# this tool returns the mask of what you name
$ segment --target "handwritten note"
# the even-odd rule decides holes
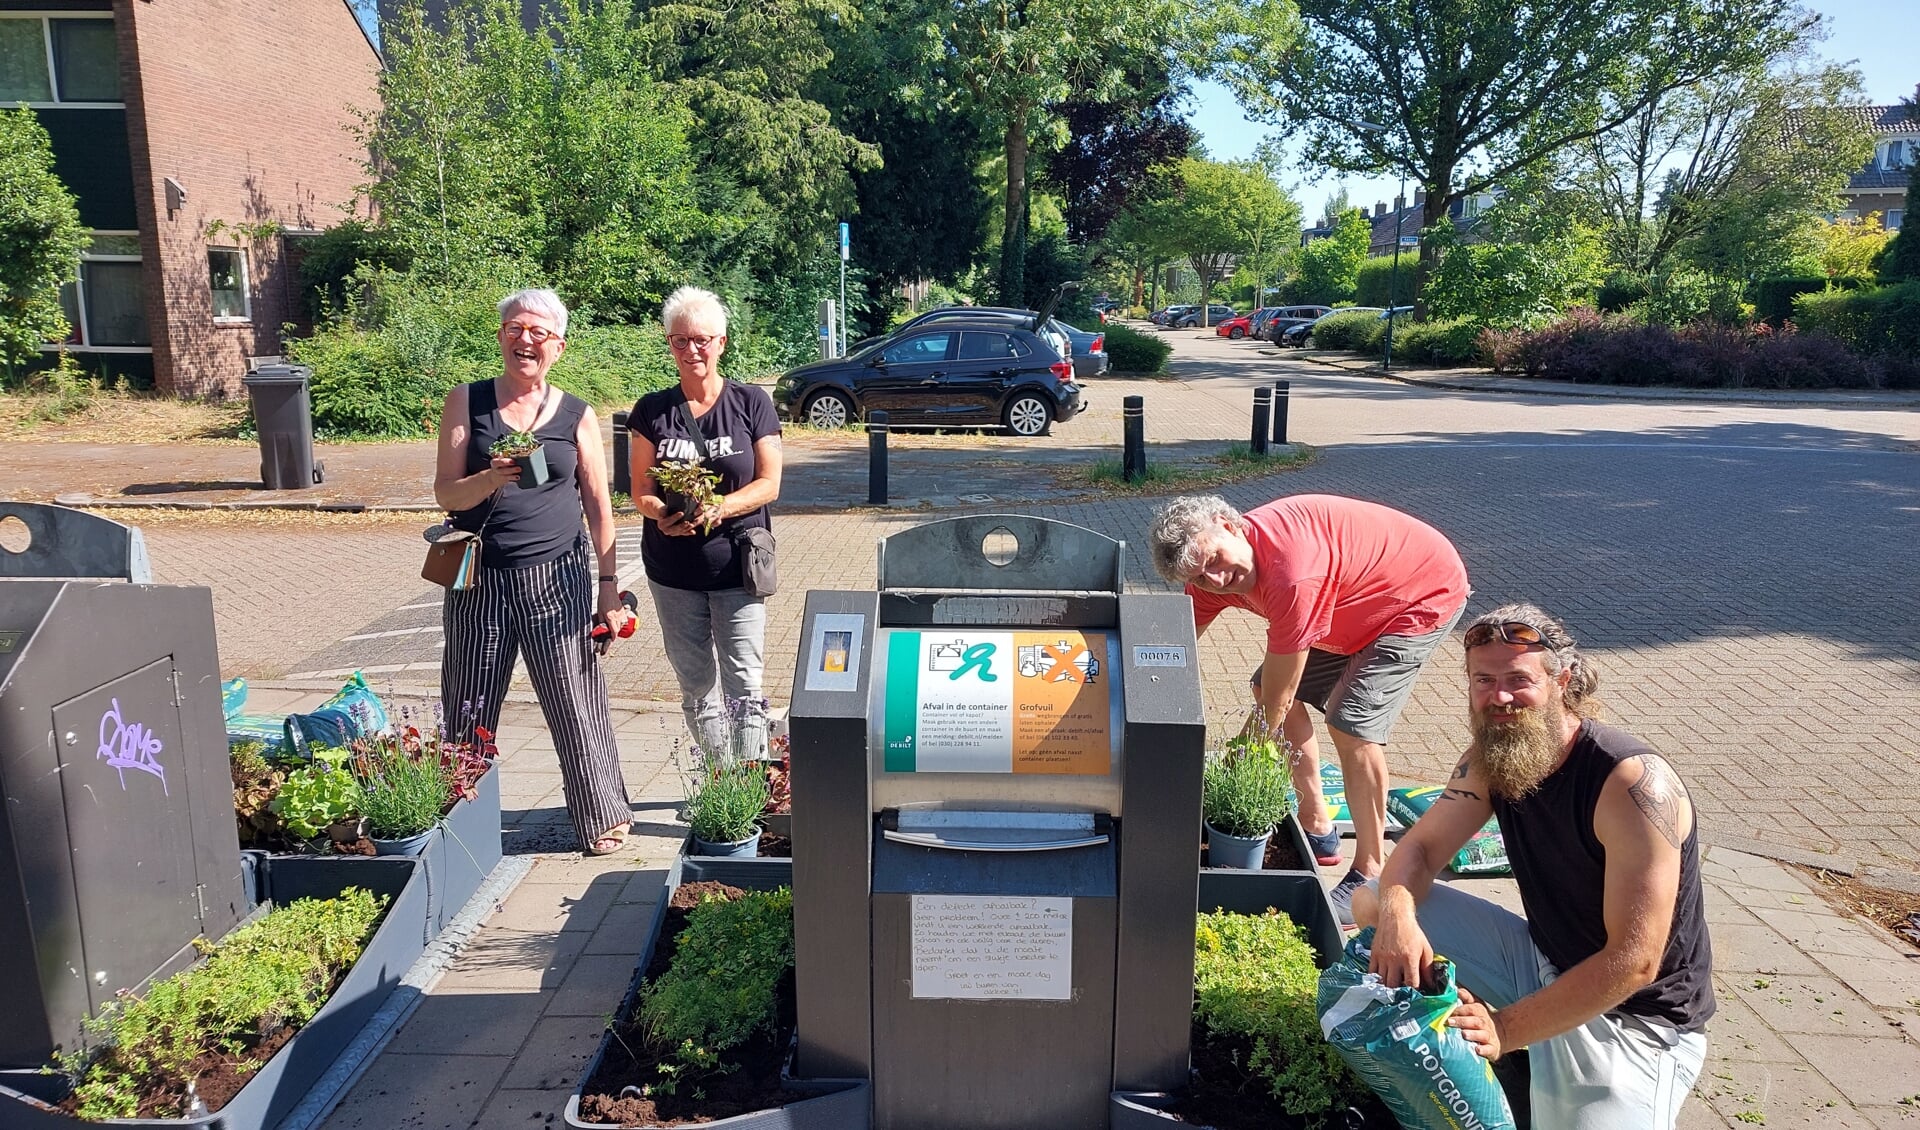
[[[111,709],[102,716],[97,757],[117,770],[123,792],[126,788],[125,770],[133,769],[150,774],[160,781],[164,795],[168,795],[165,770],[157,758],[163,751],[163,743],[143,723],[124,723],[118,701],[115,697],[111,702]]]
[[[1072,993],[1072,899],[1061,897],[1013,897],[946,895],[913,895],[911,902],[913,972],[912,993],[915,998],[1069,1000]]]

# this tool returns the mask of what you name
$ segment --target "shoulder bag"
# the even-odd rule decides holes
[[[741,567],[743,589],[751,596],[764,598],[775,594],[778,588],[776,544],[772,531],[765,527],[743,527],[737,525],[728,535]],[[683,390],[678,402],[678,412],[690,438],[708,459],[712,457],[713,446],[693,415]]]
[[[497,489],[489,498],[487,515],[483,518],[479,531],[467,531],[455,529],[445,524],[434,526],[424,533],[430,548],[421,574],[422,578],[452,591],[466,591],[476,587],[479,580],[480,557],[483,546],[481,535],[490,519],[500,497]],[[535,416],[536,429],[555,393],[551,385]],[[469,428],[473,426],[470,410]]]

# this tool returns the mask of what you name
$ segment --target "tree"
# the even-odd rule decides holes
[[[1052,107],[1062,120],[1066,141],[1046,157],[1043,180],[1057,189],[1063,199],[1068,239],[1081,244],[1099,240],[1132,198],[1148,187],[1156,169],[1178,161],[1194,143],[1195,134],[1175,102],[1183,91],[1171,81],[1169,60],[1149,52],[1137,52],[1139,57],[1124,67],[1124,81],[1108,100],[1086,98],[1078,88],[1068,100]]]
[[[1673,91],[1646,92],[1642,75],[1603,95],[1604,106],[1639,101],[1640,109],[1620,125],[1577,147],[1577,180],[1603,219],[1610,251],[1621,268],[1645,274],[1665,271],[1670,257],[1692,245],[1721,261],[1748,265],[1779,256],[1777,248],[1803,234],[1812,213],[1838,209],[1838,193],[1871,152],[1872,139],[1860,131],[1848,109],[1860,102],[1858,74],[1835,65],[1792,66],[1805,49],[1795,48],[1779,57]]]
[[[1630,119],[1649,99],[1769,57],[1818,19],[1792,8],[1791,0],[1625,0],[1599,5],[1530,0],[1488,4],[1475,0],[1301,0],[1304,42],[1294,51],[1249,50],[1221,64],[1221,72],[1251,112],[1295,125],[1304,131],[1303,163],[1349,173],[1399,171],[1426,189],[1422,229],[1438,225],[1454,200],[1489,188],[1513,173]],[[1600,98],[1632,67],[1645,76],[1638,96],[1606,106]],[[1421,271],[1432,267],[1434,249],[1422,244]]]
[[[1920,279],[1920,225],[1910,219],[1904,222],[1899,235],[1888,245],[1880,270],[1880,281],[1891,283]],[[1909,179],[1906,192],[1907,216],[1912,216],[1914,202],[1920,199],[1920,160],[1909,156]],[[1913,99],[1903,99],[1907,120],[1920,125],[1920,102]]]
[[[1828,220],[1816,217],[1812,222],[1811,230],[1819,247],[1819,256],[1824,273],[1829,277],[1867,278],[1872,276],[1874,262],[1891,241],[1895,233],[1884,228],[1879,213],[1871,213],[1861,218]]]
[[[1265,168],[1252,161],[1222,163],[1188,156],[1178,165],[1181,188],[1161,217],[1165,243],[1186,257],[1200,277],[1203,319],[1214,283],[1223,277],[1231,259],[1268,248],[1298,229],[1300,207],[1275,183]]]
[[[60,301],[60,286],[76,278],[80,253],[88,244],[88,232],[81,224],[75,199],[55,173],[50,139],[32,110],[0,111],[0,363],[8,368],[37,361],[44,343],[65,339],[70,329]]]
[[[1287,286],[1287,298],[1293,303],[1329,305],[1353,301],[1361,265],[1368,256],[1371,239],[1371,223],[1364,209],[1353,209],[1333,218],[1333,231],[1329,236],[1312,241],[1298,253],[1299,273]]]

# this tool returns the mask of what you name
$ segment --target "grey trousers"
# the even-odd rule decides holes
[[[766,613],[765,601],[738,588],[713,591],[697,591],[668,587],[649,580],[665,651],[682,693],[683,712],[690,732],[709,759],[763,759],[767,750],[766,702],[762,694]]]
[[[476,724],[495,731],[516,658],[524,658],[540,707],[555,744],[569,816],[584,850],[607,830],[626,827],[633,817],[611,722],[605,676],[589,636],[594,610],[592,576],[585,539],[564,555],[547,563],[515,569],[482,569],[475,588],[448,592],[443,605],[444,634],[442,700],[448,735],[453,741],[471,741]]]

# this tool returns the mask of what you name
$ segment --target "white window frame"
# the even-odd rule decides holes
[[[109,11],[72,11],[41,10],[0,12],[0,19],[15,20],[36,20],[40,23],[43,47],[46,57],[51,100],[8,103],[7,108],[23,105],[33,109],[125,109],[125,101],[62,101],[60,95],[60,83],[50,24],[52,20],[87,19],[113,20],[113,13]]]
[[[87,290],[83,277],[77,275],[74,285],[78,316],[74,328],[79,338],[78,342],[67,341],[43,344],[41,352],[79,352],[109,354],[152,354],[153,346],[104,346],[91,344],[87,318]],[[144,263],[143,255],[97,254],[83,249],[79,262]],[[139,236],[136,230],[96,229],[89,232],[90,237],[105,236]]]
[[[251,324],[250,266],[247,249],[242,246],[207,245],[207,252],[221,251],[231,252],[237,256],[239,263],[238,279],[242,302],[243,313],[239,316],[213,316],[213,322],[218,325],[242,325]],[[210,274],[210,299],[212,291]]]
[[[1904,222],[1904,208],[1890,208],[1883,216],[1883,229],[1896,231],[1900,230]]]

